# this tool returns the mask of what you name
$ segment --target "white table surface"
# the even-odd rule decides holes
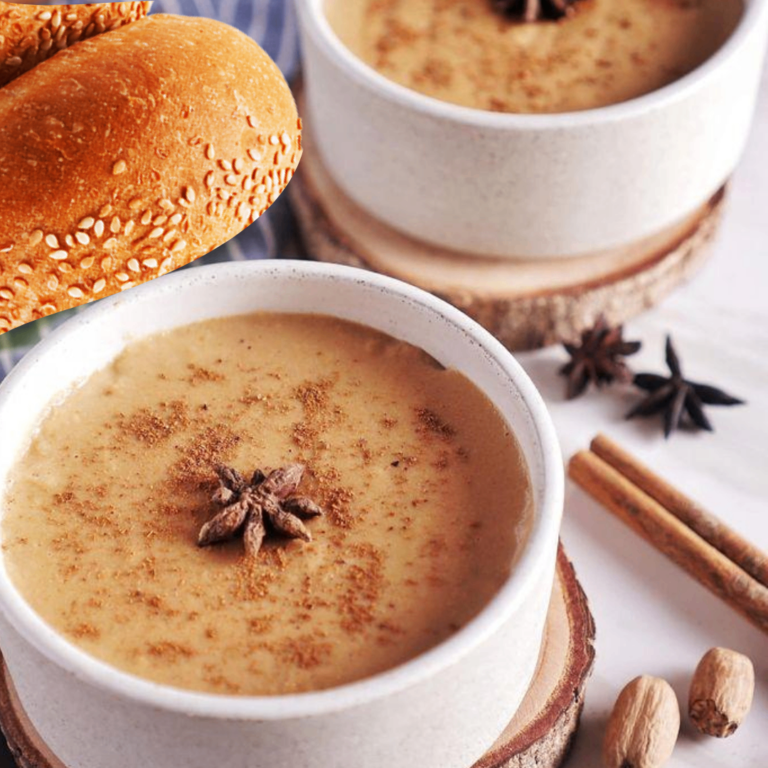
[[[595,433],[602,430],[757,544],[768,551],[768,79],[766,75],[748,149],[732,184],[726,217],[709,263],[692,281],[660,305],[627,325],[626,337],[643,339],[644,349],[631,360],[635,370],[665,372],[663,348],[665,333],[671,331],[688,377],[719,386],[749,402],[745,407],[708,409],[716,434],[680,432],[665,441],[658,422],[642,420],[626,422],[621,418],[637,396],[619,391],[592,393],[569,403],[563,397],[564,380],[555,373],[567,357],[561,348],[518,356],[548,401],[566,458],[586,446]],[[582,724],[568,768],[597,768],[607,717],[622,686],[640,673],[665,677],[677,692],[683,712],[681,735],[669,768],[762,768],[768,765],[768,639],[568,481],[563,540],[588,595],[597,625],[597,662],[588,688]],[[752,713],[733,737],[723,740],[700,736],[687,719],[688,688],[694,668],[706,649],[722,645],[746,653],[756,665],[757,687]]]

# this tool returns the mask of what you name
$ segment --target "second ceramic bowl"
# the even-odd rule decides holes
[[[736,31],[721,49],[698,69],[665,88],[625,103],[584,112],[550,115],[495,114],[441,102],[410,90],[383,77],[350,52],[331,29],[324,12],[325,0],[297,0],[302,38],[306,92],[306,122],[325,165],[341,188],[357,203],[393,228],[435,245],[472,254],[524,258],[578,256],[632,243],[682,220],[705,202],[731,175],[744,148],[756,100],[768,31],[768,0],[745,0],[745,11]]]
[[[176,689],[133,677],[91,657],[58,634],[31,609],[10,580],[0,557],[0,648],[24,709],[40,736],[67,768],[245,768],[468,768],[495,740],[520,704],[536,667],[552,586],[563,497],[563,466],[552,422],[534,386],[509,353],[476,323],[431,295],[393,280],[358,270],[330,265],[271,261],[214,265],[173,274],[98,304],[74,318],[36,347],[0,386],[0,510],[9,473],[43,414],[62,394],[113,360],[132,339],[205,319],[259,311],[324,313],[362,323],[421,347],[446,366],[463,372],[491,399],[519,439],[531,476],[536,515],[530,536],[507,583],[476,618],[446,642],[394,670],[357,683],[315,693],[270,697],[218,696]]]

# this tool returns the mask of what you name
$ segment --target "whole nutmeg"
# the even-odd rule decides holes
[[[680,711],[676,696],[672,688],[664,679],[648,676],[634,678],[622,691],[615,704],[609,720],[604,744],[603,755],[606,768],[659,768],[669,759],[675,746],[680,728]]]
[[[715,737],[724,738],[733,734],[741,724],[751,707],[755,685],[755,676],[753,664],[749,658],[735,651],[723,648],[713,648],[706,653],[699,663],[693,677],[689,697],[689,716],[700,732]]]

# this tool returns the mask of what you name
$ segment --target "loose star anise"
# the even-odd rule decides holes
[[[526,22],[533,22],[543,18],[554,19],[569,15],[573,12],[572,6],[577,0],[491,0],[496,11],[508,17],[517,17]]]
[[[638,353],[641,347],[641,342],[623,340],[623,326],[611,328],[602,314],[592,329],[582,332],[580,345],[564,344],[565,348],[572,360],[560,369],[560,373],[568,377],[567,390],[567,399],[572,399],[584,393],[590,382],[599,387],[615,381],[629,384],[634,376],[622,358]]]
[[[308,498],[293,496],[301,482],[305,469],[303,464],[293,464],[266,474],[257,468],[248,482],[236,469],[223,466],[217,468],[219,486],[211,500],[222,509],[211,520],[203,525],[199,533],[198,544],[203,547],[242,535],[246,552],[253,557],[258,554],[269,529],[285,536],[310,541],[312,535],[301,520],[323,515],[322,509]]]
[[[667,438],[682,424],[684,415],[688,415],[691,425],[707,431],[713,431],[713,427],[704,410],[704,405],[730,406],[744,404],[743,400],[734,397],[715,387],[686,380],[683,376],[680,361],[670,337],[666,338],[666,362],[671,375],[665,376],[649,373],[636,374],[632,383],[649,394],[628,413],[626,418],[630,419],[639,416],[645,417],[664,412],[664,431]]]

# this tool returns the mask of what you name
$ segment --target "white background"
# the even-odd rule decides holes
[[[566,458],[587,445],[594,434],[602,430],[761,547],[768,550],[768,80],[766,76],[748,149],[732,184],[724,224],[707,267],[658,307],[627,324],[625,337],[644,340],[644,349],[630,360],[635,370],[665,372],[663,345],[666,332],[672,332],[687,377],[719,386],[748,401],[747,407],[707,409],[717,433],[676,433],[666,442],[657,420],[624,422],[622,416],[638,397],[633,392],[613,389],[568,402],[563,397],[564,381],[555,371],[567,358],[562,348],[518,356],[549,403]],[[683,715],[681,735],[669,768],[747,768],[768,766],[768,636],[759,632],[569,482],[567,487],[563,540],[590,600],[597,626],[597,661],[588,689],[584,717],[568,768],[597,768],[607,716],[622,686],[640,673],[665,677],[678,693]],[[757,688],[753,710],[740,730],[728,740],[699,736],[687,719],[687,697],[691,675],[701,655],[712,646],[727,646],[750,655],[756,666]]]

